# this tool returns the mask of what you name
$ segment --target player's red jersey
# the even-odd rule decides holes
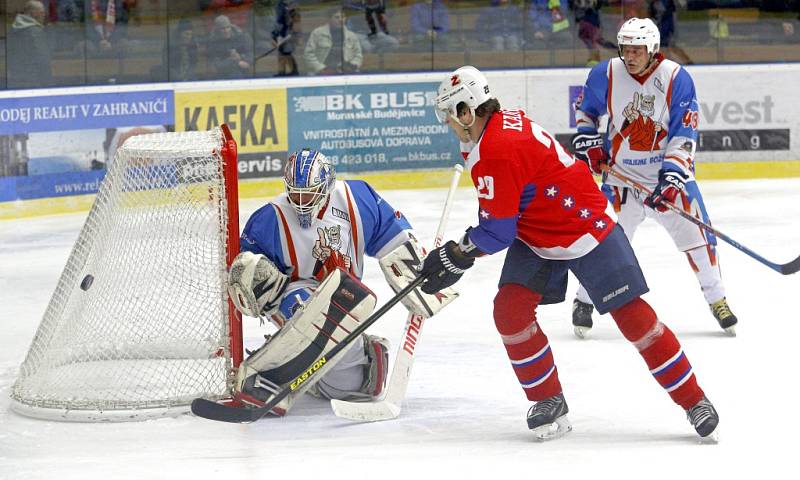
[[[492,115],[480,139],[467,156],[466,161],[479,197],[479,225],[470,231],[469,238],[484,253],[494,253],[510,245],[515,238],[522,240],[540,256],[549,259],[571,259],[581,257],[590,251],[609,234],[615,222],[615,214],[584,163],[576,160],[542,127],[526,118],[521,110],[503,110]]]

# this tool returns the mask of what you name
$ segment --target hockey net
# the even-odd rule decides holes
[[[129,138],[117,152],[75,244],[12,389],[12,408],[22,414],[47,419],[85,421],[114,421],[137,420],[183,413],[195,397],[222,398],[228,393],[232,370],[241,360],[241,323],[226,295],[226,268],[238,250],[238,217],[235,143],[224,125],[211,131],[149,134]]]

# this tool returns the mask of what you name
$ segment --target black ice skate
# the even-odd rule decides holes
[[[737,325],[738,321],[737,317],[732,313],[727,303],[726,298],[723,297],[722,299],[709,305],[712,313],[718,322],[721,328],[729,335],[736,336],[735,326]]]
[[[577,299],[573,300],[572,316],[572,320],[575,335],[581,339],[586,338],[593,325],[592,317],[593,309],[593,305],[589,303],[584,303]]]
[[[718,440],[717,432],[717,428],[719,421],[719,417],[714,407],[708,399],[705,397],[695,405],[687,410],[687,417],[694,427],[700,437],[709,439],[715,442]]]
[[[563,394],[559,394],[537,402],[528,410],[527,420],[528,426],[532,431],[537,439],[542,441],[557,438],[569,432],[572,428],[570,423],[566,416],[569,410]]]

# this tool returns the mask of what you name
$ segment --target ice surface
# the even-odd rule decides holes
[[[702,386],[721,414],[721,444],[700,445],[682,410],[673,404],[652,378],[634,348],[626,342],[608,316],[597,318],[589,340],[581,341],[573,337],[569,302],[540,308],[538,318],[551,343],[569,405],[573,432],[551,443],[535,443],[524,421],[529,404],[517,383],[493,325],[492,302],[503,254],[479,260],[458,285],[463,297],[425,325],[403,411],[396,421],[360,425],[335,417],[326,401],[304,398],[285,419],[269,418],[251,425],[228,425],[188,416],[128,424],[65,424],[24,418],[8,411],[10,388],[85,217],[81,214],[0,222],[0,479],[95,479],[316,478],[492,478],[583,479],[724,478],[757,475],[761,478],[786,478],[794,470],[799,426],[797,361],[793,354],[799,323],[800,274],[783,277],[724,243],[719,248],[729,303],[740,319],[737,339],[724,336],[711,315],[684,257],[652,220],[640,226],[634,244],[652,291],[645,297],[681,340]],[[703,182],[707,206],[717,228],[772,261],[787,262],[800,253],[800,179]],[[382,192],[389,202],[406,213],[426,242],[432,238],[446,191],[440,190]],[[447,238],[457,238],[478,214],[473,190],[460,189],[447,231]],[[399,306],[374,326],[374,332],[398,342],[407,315]],[[391,296],[375,261],[367,264],[365,281],[384,301]],[[248,346],[255,347],[266,330],[253,319],[244,325]],[[242,221],[264,201],[243,201]]]

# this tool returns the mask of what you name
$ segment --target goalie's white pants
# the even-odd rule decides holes
[[[312,394],[331,399],[345,399],[361,395],[360,390],[366,379],[368,370],[366,367],[370,360],[366,353],[364,343],[364,335],[361,335],[343,355],[340,361],[333,366],[309,391]]]
[[[603,185],[603,191],[614,207],[618,217],[618,222],[631,242],[638,227],[646,218],[652,218],[665,229],[672,239],[678,250],[686,253],[687,259],[695,274],[707,303],[712,304],[726,297],[715,246],[717,240],[701,228],[671,211],[659,212],[643,204],[645,196],[633,189]],[[686,211],[701,219],[706,223],[710,223],[696,181],[686,183],[686,194],[682,194],[676,203],[683,206]],[[585,289],[580,285],[576,295],[577,299],[588,304],[592,303]]]

